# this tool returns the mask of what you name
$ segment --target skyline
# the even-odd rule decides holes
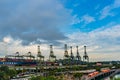
[[[5,56],[9,51],[9,54],[16,53],[14,52],[26,53],[30,51],[36,55],[37,50],[36,46],[40,44],[41,46],[41,51],[43,55],[48,56],[49,56],[49,46],[47,46],[51,44],[53,45],[55,49],[54,53],[58,58],[62,58],[64,54],[64,44],[75,47],[75,46],[79,46],[79,51],[81,56],[83,56],[83,52],[84,52],[82,47],[85,45],[87,46],[87,52],[90,58],[90,61],[113,60],[120,60],[119,58],[120,54],[120,48],[119,50],[120,44],[120,14],[120,1],[118,0],[95,0],[94,2],[91,0],[74,0],[76,1],[70,0],[46,0],[48,1],[40,0],[9,0],[0,0],[0,56]],[[73,51],[75,56],[76,54],[76,47]]]

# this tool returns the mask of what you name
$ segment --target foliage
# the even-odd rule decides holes
[[[55,71],[53,70],[54,71],[49,71],[49,75],[52,76],[50,75],[55,75]]]
[[[9,67],[7,66],[1,66],[0,69],[0,71],[5,71],[3,72],[8,73],[9,69]]]
[[[80,78],[84,75],[81,73],[75,73],[73,76],[76,78]]]
[[[97,65],[95,69],[97,70],[95,71],[100,71],[102,69],[98,66]]]
[[[16,75],[16,70],[12,69],[8,69],[10,68],[7,66],[1,66],[0,69],[0,80],[8,80],[12,77]]]
[[[58,80],[53,76],[49,76],[44,79],[45,80]]]
[[[34,76],[29,80],[44,80],[44,77],[40,76],[34,77]]]
[[[0,72],[0,80],[4,80],[5,78],[5,73],[4,72]]]
[[[10,77],[14,77],[17,73],[16,70],[12,69],[9,69],[8,73],[7,73]]]
[[[55,76],[50,76],[46,77],[38,76],[35,77],[34,75],[33,77],[28,80],[57,80],[57,79],[53,77]]]
[[[113,80],[120,80],[120,78],[116,78]]]

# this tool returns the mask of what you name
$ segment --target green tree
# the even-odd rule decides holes
[[[94,69],[96,69],[96,71],[100,71],[101,69],[102,68],[98,66]]]
[[[120,78],[116,78],[113,80],[120,80]]]
[[[7,73],[11,78],[15,76],[16,76],[17,73],[16,70],[12,69],[9,69],[8,73]]]
[[[9,67],[7,66],[1,66],[0,69],[0,71],[5,71],[3,72],[8,73],[9,69]]]
[[[7,66],[1,66],[0,69],[0,80],[4,79],[2,80],[8,80],[12,77],[16,75],[16,70],[12,69],[8,69],[10,68]]]
[[[5,72],[1,71],[0,74],[0,80],[9,80],[9,76],[8,75],[7,76]]]
[[[44,77],[40,76],[35,76],[37,77],[34,76],[30,79],[28,80],[45,80]]]
[[[54,73],[57,71],[52,70],[54,71],[49,71],[49,75],[51,76],[56,74]]]
[[[81,73],[76,73],[73,75],[76,79],[77,78],[80,80],[82,80],[80,78],[84,75]]]
[[[45,80],[58,80],[53,76],[49,76],[44,79]]]
[[[0,71],[0,79],[3,80],[4,80],[5,73]]]

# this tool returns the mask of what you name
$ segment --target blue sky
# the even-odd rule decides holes
[[[0,56],[3,56],[9,53],[6,52],[11,52],[8,54],[12,54],[17,51],[21,51],[22,54],[26,53],[27,51],[31,50],[33,54],[36,54],[36,45],[40,44],[40,40],[43,51],[43,55],[47,56],[48,57],[49,55],[49,45],[52,44],[55,46],[55,54],[59,57],[57,58],[62,58],[64,54],[63,50],[63,46],[66,42],[69,46],[73,46],[74,55],[76,55],[76,51],[75,46],[79,45],[79,50],[81,54],[82,57],[83,55],[83,46],[87,44],[89,56],[91,57],[91,61],[102,60],[119,60],[120,53],[119,55],[120,49],[119,51],[120,43],[120,12],[120,0],[68,0],[0,0]]]
[[[114,1],[115,0],[93,0],[95,1],[91,0],[77,0],[73,1],[73,0],[68,1],[66,0],[62,2],[64,4],[65,8],[69,8],[68,9],[72,10],[72,15],[75,16],[76,19],[78,19],[78,23],[76,20],[75,24],[72,25],[73,29],[77,29],[77,27],[80,31],[85,32],[89,32],[96,29],[108,24],[114,21],[115,19],[115,23],[119,23],[120,15],[119,16],[120,12],[119,8],[120,9],[119,7],[120,7],[120,6],[118,6],[117,7],[117,3],[120,3],[118,0]],[[83,17],[87,17],[83,20],[81,20],[81,18],[85,18]],[[116,5],[116,7],[112,7],[114,6]]]

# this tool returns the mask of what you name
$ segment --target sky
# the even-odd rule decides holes
[[[120,24],[120,0],[67,0],[0,0],[0,56],[2,57],[9,54],[13,55],[14,53],[18,51],[21,55],[25,54],[30,51],[34,55],[36,56],[37,52],[37,46],[40,45],[41,47],[42,56],[43,54],[47,60],[50,52],[49,45],[53,45],[54,53],[57,57],[58,59],[63,58],[64,52],[64,44],[68,44],[68,51],[70,55],[70,51],[69,47],[73,45],[73,52],[76,57],[76,46],[79,46],[79,52],[82,58],[84,54],[84,51],[83,46],[86,45],[87,47],[87,53],[90,58],[90,61],[103,61],[116,60],[120,60],[119,56],[120,56]]]

